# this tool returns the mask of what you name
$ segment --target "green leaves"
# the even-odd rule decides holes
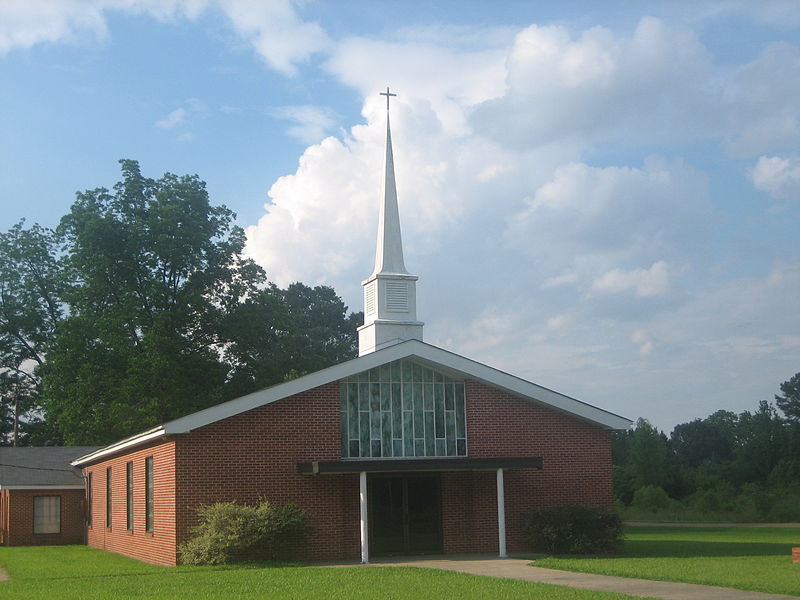
[[[9,430],[10,387],[16,387],[13,398],[31,398],[23,407],[30,419],[43,410],[51,429],[40,428],[40,435],[56,430],[55,441],[77,444],[105,444],[144,429],[302,373],[310,372],[355,356],[357,319],[330,288],[294,284],[284,291],[267,282],[265,271],[242,255],[246,239],[229,208],[211,205],[204,182],[195,175],[178,176],[168,173],[158,179],[144,177],[136,160],[121,160],[122,179],[110,190],[102,188],[81,192],[55,232],[36,226],[25,230],[21,223],[0,238],[0,368],[6,423],[0,434]],[[22,382],[31,387],[22,394]]]

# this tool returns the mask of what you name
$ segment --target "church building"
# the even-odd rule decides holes
[[[374,272],[363,282],[365,323],[359,330],[359,357],[354,359],[163,424],[76,458],[71,464],[82,469],[87,491],[87,544],[152,563],[171,565],[180,563],[178,548],[197,521],[197,507],[219,501],[292,503],[308,512],[317,531],[305,559],[359,559],[368,563],[373,556],[424,553],[505,553],[525,550],[521,520],[531,508],[572,504],[613,506],[611,432],[629,427],[629,420],[423,341],[423,323],[417,319],[416,276],[408,272],[404,262],[389,122],[387,89],[385,188],[380,213]]]

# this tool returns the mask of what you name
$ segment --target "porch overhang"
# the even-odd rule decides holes
[[[361,473],[437,472],[450,471],[495,471],[499,469],[542,469],[543,462],[541,457],[502,457],[480,458],[459,457],[455,458],[372,459],[358,460],[323,461],[297,462],[297,470],[299,474],[315,475]]]

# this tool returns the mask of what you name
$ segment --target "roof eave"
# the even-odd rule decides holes
[[[276,385],[171,421],[78,458],[70,463],[74,466],[81,466],[126,449],[146,443],[163,436],[186,433],[218,421],[344,378],[402,358],[414,358],[458,372],[469,378],[531,400],[604,428],[612,430],[627,430],[632,424],[631,420],[591,405],[462,356],[418,340],[408,340],[287,382]]]
[[[81,467],[121,451],[150,442],[165,435],[164,426],[161,425],[106,446],[86,455],[77,458],[69,463],[73,466]]]

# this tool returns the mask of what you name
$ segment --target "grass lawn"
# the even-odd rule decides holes
[[[800,564],[793,564],[791,558],[791,547],[800,545],[800,528],[740,528],[717,526],[709,527],[626,527],[623,556],[605,557],[551,557],[535,560],[535,566],[619,576],[715,585],[740,589],[800,596]]]
[[[243,568],[157,567],[83,546],[35,547],[0,548],[0,562],[12,577],[12,581],[0,582],[0,598],[8,600],[55,598],[59,600],[184,599],[201,600],[298,599],[362,599],[366,600],[448,598],[470,599],[581,600],[631,600],[631,596],[579,590],[537,583],[481,577],[451,572],[406,567],[338,568],[249,566]]]

